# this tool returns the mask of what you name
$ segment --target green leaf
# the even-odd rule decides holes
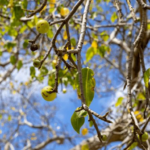
[[[32,65],[30,68],[30,74],[31,78],[34,78],[36,73],[36,71],[34,67]]]
[[[132,143],[132,144],[129,148],[129,150],[133,150],[138,144],[139,143],[136,142]]]
[[[3,115],[1,113],[0,116],[0,121],[2,119]]]
[[[81,150],[89,150],[89,146],[86,144],[81,146]]]
[[[40,70],[40,74],[43,75],[47,75],[48,73],[48,69],[44,66],[42,66]]]
[[[11,55],[10,58],[10,63],[13,65],[15,65],[16,61],[17,61],[15,56],[13,55]]]
[[[27,48],[29,43],[28,40],[24,40],[23,47],[25,50]]]
[[[93,121],[90,121],[89,124],[90,127],[94,126],[93,125]]]
[[[24,9],[26,9],[28,4],[28,1],[27,0],[23,0],[22,5]]]
[[[121,105],[124,98],[123,97],[119,97],[115,105],[115,107],[117,107]]]
[[[1,57],[3,53],[1,49],[0,51],[0,55]]]
[[[76,39],[75,38],[71,38],[71,42],[72,46],[76,47],[74,46],[76,46]]]
[[[144,74],[144,79],[145,85],[148,89],[148,85],[150,74],[150,68],[146,70]]]
[[[72,116],[71,118],[71,122],[72,126],[77,133],[79,134],[80,133],[80,129],[84,123],[85,121],[84,117],[80,117],[80,116],[79,112],[77,112],[75,111]]]
[[[92,14],[91,12],[91,18],[94,20],[97,16],[97,12],[93,12]]]
[[[15,17],[15,19],[18,20],[24,15],[24,11],[22,10],[21,6],[17,5],[13,7],[14,11],[13,10]]]
[[[17,64],[17,69],[20,70],[23,65],[22,60],[19,60]]]
[[[6,0],[0,0],[0,6],[3,5],[7,5],[8,3],[8,1]]]
[[[35,78],[40,82],[42,82],[44,79],[44,77],[40,75],[39,75]]]
[[[114,23],[117,18],[117,16],[116,12],[114,12],[111,17],[112,24],[113,23]]]
[[[11,121],[12,119],[10,114],[8,117],[8,121]]]
[[[16,42],[7,42],[4,46],[4,48],[10,49],[16,46]]]
[[[92,58],[96,53],[95,53],[97,49],[95,51],[95,48],[91,47],[87,50],[86,55],[86,62],[90,61]]]
[[[138,93],[137,99],[140,100],[145,100],[146,99],[143,93]]]
[[[101,38],[105,41],[107,41],[109,38],[109,36],[106,31],[104,31],[100,33]]]
[[[102,46],[98,47],[98,51],[97,51],[99,55],[103,58],[105,54],[105,52],[109,52],[110,50],[110,48],[109,47],[105,45],[100,45]]]
[[[93,70],[89,68],[82,68],[82,79],[83,85],[84,95],[86,103],[86,104],[88,107],[91,103],[94,97],[94,91],[95,83],[95,79],[93,78],[94,74]],[[80,91],[79,80],[79,76],[77,73],[76,79],[76,83],[78,94],[79,98],[80,96]]]
[[[81,111],[78,112],[79,117],[85,117],[89,114],[84,110],[80,110],[81,109],[81,107],[79,107],[75,110],[79,110]]]
[[[53,38],[54,35],[51,27],[50,28],[47,34],[47,35],[49,38]]]

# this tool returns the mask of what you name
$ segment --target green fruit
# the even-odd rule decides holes
[[[45,87],[41,90],[41,94],[43,98],[47,101],[53,101],[56,97],[56,92],[50,93],[48,93],[52,91],[52,87],[51,86],[47,86]]]
[[[63,92],[64,93],[68,92],[67,91],[64,87]]]
[[[34,60],[33,63],[34,67],[37,67],[37,69],[40,65],[40,61],[38,60]]]
[[[36,25],[36,28],[38,32],[43,34],[48,32],[49,28],[49,24],[46,20],[42,19],[38,21]]]
[[[107,136],[106,135],[102,135],[102,139],[103,141],[107,141]]]
[[[147,132],[144,132],[144,134],[142,134],[142,141],[144,142],[149,139],[147,138],[149,137]]]

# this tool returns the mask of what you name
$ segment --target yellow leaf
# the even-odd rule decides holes
[[[2,130],[0,130],[0,134],[2,134]]]
[[[9,8],[13,7],[13,0],[10,0],[8,5],[8,9]]]
[[[4,42],[0,42],[0,45],[3,46],[4,44]]]
[[[12,48],[10,48],[6,50],[10,53],[11,51],[12,53]]]
[[[31,140],[36,140],[38,138],[36,137],[31,137]]]
[[[65,54],[63,57],[63,58],[66,62],[68,59],[68,54]]]
[[[18,93],[14,90],[12,92],[12,94],[16,95],[14,94]]]
[[[35,133],[30,134],[33,136],[35,136]]]
[[[99,47],[98,46],[96,41],[93,41],[91,47],[95,48]]]
[[[68,32],[64,31],[63,36],[63,37],[66,41],[67,37],[67,33]]]
[[[82,135],[86,135],[88,133],[88,129],[87,128],[83,128],[85,129],[82,129]]]
[[[12,82],[10,82],[10,87],[13,88],[14,86]]]
[[[84,41],[83,44],[86,45],[87,43],[87,41]]]
[[[27,82],[24,83],[25,86],[28,86],[29,84],[28,80]]]
[[[142,115],[141,115],[139,111],[134,111],[134,113],[138,121],[142,122],[144,119]]]
[[[14,112],[16,110],[15,107],[11,107],[11,108]]]
[[[139,93],[137,97],[138,100],[145,100],[146,99],[143,93]]]
[[[55,6],[56,0],[50,0],[50,8],[54,8]]]
[[[39,12],[41,13],[45,11],[47,6],[43,6],[45,7]]]

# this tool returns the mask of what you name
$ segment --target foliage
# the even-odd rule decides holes
[[[145,141],[149,138],[147,127],[150,115],[149,106],[149,80],[150,76],[148,42],[150,38],[149,23],[149,15],[146,15],[146,9],[150,9],[148,5],[144,4],[146,1],[138,0],[138,9],[131,9],[137,1],[133,0],[130,5],[130,1],[108,0],[76,0],[72,1],[44,0],[31,1],[25,0],[20,1],[14,0],[0,0],[0,118],[1,122],[0,137],[0,148],[21,149],[53,149],[53,145],[61,149],[70,148],[77,144],[73,149],[92,150],[103,148],[105,146],[109,149],[111,143],[119,141],[119,144],[112,146],[131,149],[136,147],[145,148],[149,148]],[[41,90],[45,87],[51,87],[50,90],[44,90],[48,96],[52,96],[53,102],[44,101],[41,94]],[[68,117],[61,120],[62,113]],[[65,112],[60,112],[65,106]],[[73,126],[66,127],[69,123]],[[72,95],[69,101],[68,95]],[[144,140],[142,140],[144,133],[145,135]],[[42,18],[42,23],[38,23]],[[114,136],[114,132],[119,134]],[[107,129],[108,125],[112,127]],[[42,26],[43,21],[45,26]],[[124,85],[124,91],[122,90]]]

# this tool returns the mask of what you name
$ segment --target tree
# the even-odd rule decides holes
[[[26,150],[49,149],[62,149],[83,150],[110,149],[135,149],[133,148],[149,149],[148,129],[149,119],[149,82],[150,70],[148,65],[149,61],[148,42],[150,38],[149,13],[150,6],[146,0],[139,0],[130,2],[130,0],[125,1],[113,0],[82,0],[66,1],[44,0],[30,1],[24,0],[20,1],[14,0],[4,1],[0,0],[0,29],[0,68],[0,79],[1,99],[0,103],[1,135],[0,145],[2,149],[22,149]],[[71,134],[70,129],[66,127],[66,120],[61,121],[57,117],[59,103],[48,102],[43,100],[39,91],[46,85],[50,85],[53,89],[47,92],[49,94],[64,91],[64,93],[71,88],[76,92],[76,97],[72,100],[78,105],[71,118],[72,130],[76,131],[76,134]],[[97,111],[97,106],[91,107],[95,94],[97,102],[106,103],[107,98],[111,98],[113,102],[103,114],[101,109]],[[43,33],[38,33],[36,25],[40,18],[48,21],[49,25],[47,34],[45,28]],[[54,122],[58,122],[61,127],[60,131],[56,129]],[[117,97],[118,90],[123,89],[121,96]],[[88,131],[92,134],[86,137],[80,135],[86,135]],[[70,112],[72,108],[68,108],[66,111]],[[118,144],[111,144],[116,141]],[[103,98],[106,102],[101,102]],[[83,128],[85,123],[87,128]],[[77,100],[77,94],[80,101]],[[63,107],[63,103],[59,107]]]

